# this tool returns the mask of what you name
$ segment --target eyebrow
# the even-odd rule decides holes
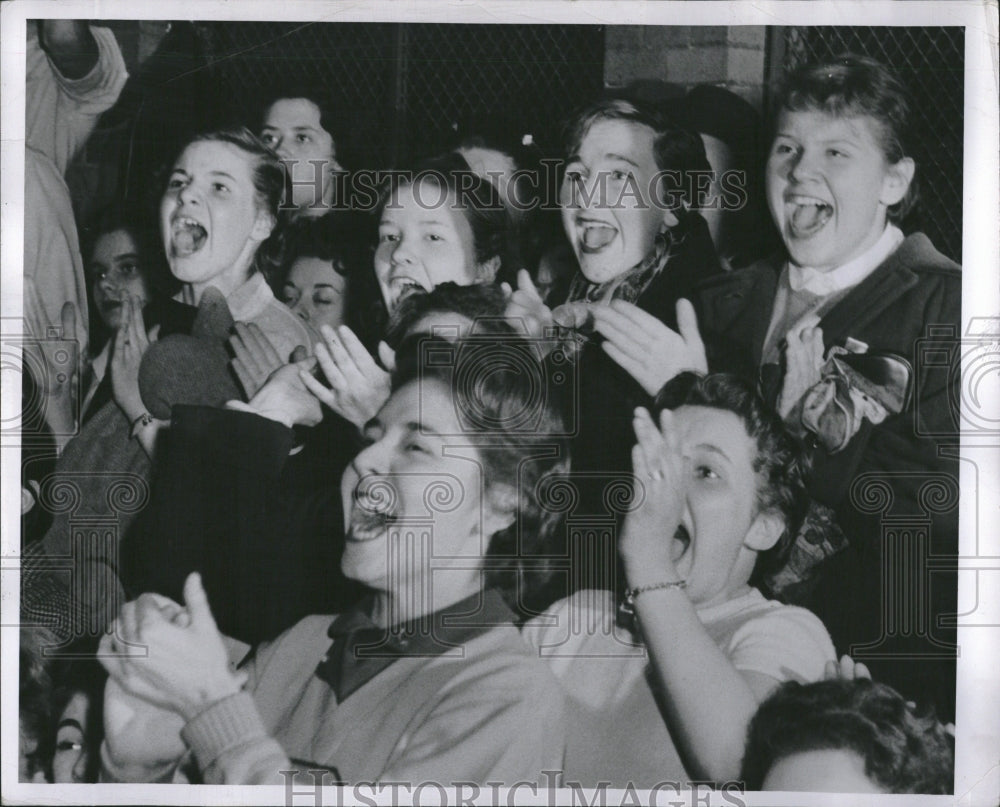
[[[404,426],[408,431],[417,433],[430,435],[435,437],[442,438],[443,434],[435,429],[422,422],[410,421]]]
[[[83,727],[77,720],[70,718],[66,718],[59,722],[57,727],[57,731],[64,727],[72,727],[78,729],[82,735],[83,731]]]
[[[725,460],[729,465],[733,464],[731,459],[721,448],[709,443],[701,443],[694,446],[694,448],[704,450],[716,455]]]
[[[138,259],[138,253],[134,252],[129,252],[120,254],[114,256],[113,259],[118,261],[128,259]]]
[[[639,164],[630,158],[626,156],[615,153],[608,153],[604,155],[606,159],[607,158],[619,160],[627,163],[639,169]]]

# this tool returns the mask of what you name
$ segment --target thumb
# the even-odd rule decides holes
[[[308,355],[307,349],[302,345],[297,345],[292,351],[290,359],[291,363],[297,363],[306,359]]]
[[[149,330],[148,335],[148,340],[150,344],[158,341],[160,330],[160,324],[156,324]]]
[[[679,330],[680,334],[686,343],[691,344],[700,344],[701,340],[696,313],[694,307],[690,301],[684,298],[680,298],[676,304],[676,312]]]
[[[62,307],[61,312],[62,339],[71,339],[75,338],[76,332],[76,308],[72,301],[66,301]]]
[[[500,284],[501,290],[505,298],[509,298],[512,295],[513,291],[509,283],[505,281]]]
[[[526,292],[538,299],[541,300],[540,295],[532,280],[530,273],[524,269],[520,269],[517,275],[518,285],[518,289]]]
[[[185,603],[191,616],[191,623],[197,627],[217,627],[209,605],[207,595],[203,587],[200,574],[193,571],[186,579],[183,591]]]
[[[379,358],[386,370],[391,373],[395,371],[396,367],[395,360],[395,352],[385,341],[380,341],[377,347]]]

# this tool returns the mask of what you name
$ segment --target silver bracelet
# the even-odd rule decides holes
[[[620,607],[621,612],[630,616],[635,616],[634,604],[637,597],[641,594],[652,590],[671,589],[685,589],[687,586],[687,580],[678,580],[676,581],[666,581],[627,589]]]

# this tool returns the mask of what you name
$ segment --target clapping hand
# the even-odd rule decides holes
[[[705,374],[708,369],[705,348],[700,336],[696,315],[692,303],[682,298],[676,305],[679,333],[672,330],[658,319],[631,303],[616,299],[606,306],[592,307],[596,330],[605,337],[602,347],[611,358],[631,375],[650,396],[655,396],[666,382],[685,370]]]
[[[126,295],[121,302],[121,322],[115,337],[110,365],[112,388],[115,401],[129,420],[133,421],[146,411],[139,389],[138,376],[142,359],[150,344],[156,341],[160,326],[154,327],[147,336],[143,315],[144,300],[138,296]]]
[[[379,367],[354,333],[344,325],[335,330],[324,324],[321,330],[325,343],[316,344],[316,358],[330,387],[325,386],[308,372],[300,371],[301,381],[322,403],[360,429],[377,413],[388,399],[391,391],[391,380],[388,372]],[[394,364],[394,353],[383,341],[379,346],[379,355],[384,365],[391,368]]]

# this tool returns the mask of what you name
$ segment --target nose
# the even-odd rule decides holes
[[[277,141],[272,146],[273,150],[278,154],[279,158],[283,159],[287,159],[292,156],[288,147],[288,141],[283,137],[278,137]]]
[[[113,279],[110,271],[103,274],[99,281],[99,287],[106,296],[111,296],[113,292],[117,292],[117,285]]]
[[[308,308],[300,303],[293,308],[293,312],[299,316],[303,321],[310,322],[310,314]]]
[[[194,186],[194,182],[187,182],[180,190],[178,194],[178,199],[181,204],[186,205],[198,205],[198,193]]]
[[[404,236],[400,236],[393,249],[391,255],[391,264],[396,265],[409,264],[413,262],[414,258],[409,240]]]
[[[817,167],[817,160],[815,152],[810,149],[804,149],[792,156],[789,166],[788,176],[791,181],[796,182],[815,176]]]

